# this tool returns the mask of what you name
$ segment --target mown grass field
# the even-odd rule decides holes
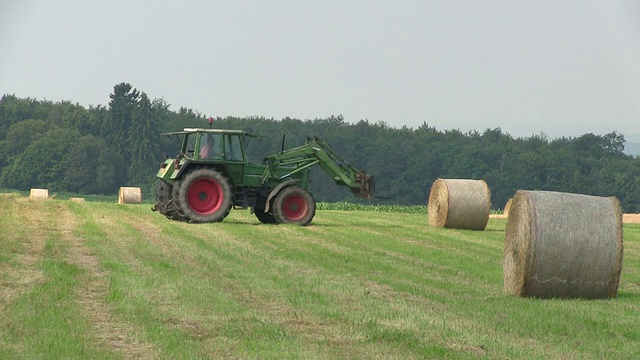
[[[247,211],[233,211],[223,223],[195,225],[171,221],[150,210],[150,206],[92,202],[78,203],[62,200],[30,201],[26,198],[0,197],[0,359],[222,359],[421,359],[425,358],[568,359],[640,359],[640,225],[625,224],[623,274],[616,300],[548,300],[515,298],[502,293],[502,259],[506,219],[491,219],[485,232],[430,228],[425,213],[333,210],[319,210],[310,227],[262,225]]]

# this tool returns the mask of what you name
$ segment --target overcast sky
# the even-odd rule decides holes
[[[630,0],[533,1],[323,0],[200,1],[136,0],[0,0],[0,93],[56,101],[67,100],[84,105],[107,105],[114,85],[126,81],[152,98],[163,98],[175,110],[185,106],[208,116],[263,116],[278,119],[285,117],[312,119],[342,114],[347,122],[384,121],[390,126],[416,128],[424,122],[439,129],[482,130],[498,127],[517,138],[545,132],[550,138],[578,136],[589,132],[600,135],[615,131],[623,133],[628,142],[640,142],[640,1]]]

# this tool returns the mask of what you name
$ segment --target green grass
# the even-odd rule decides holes
[[[122,205],[106,202],[30,201],[24,198],[0,198],[0,285],[0,358],[190,358],[315,359],[532,358],[620,359],[640,357],[640,325],[637,320],[640,296],[640,225],[624,225],[625,250],[622,279],[616,300],[548,300],[515,298],[502,293],[502,261],[506,220],[491,218],[485,232],[432,228],[424,212],[404,208],[356,209],[340,210],[321,203],[310,227],[262,225],[249,211],[235,210],[220,224],[189,224],[172,221],[150,211],[148,205]]]
[[[427,214],[427,209],[426,205],[415,205],[411,206],[387,204],[383,204],[379,205],[375,204],[362,204],[347,202],[328,203],[324,202],[317,202],[317,210],[334,210],[357,211],[372,211],[383,212],[406,213],[414,213]]]

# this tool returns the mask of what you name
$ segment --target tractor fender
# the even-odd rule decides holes
[[[216,164],[217,165],[209,164],[199,164],[194,162],[188,161],[180,167],[180,169],[172,174],[171,179],[174,181],[180,178],[186,173],[190,171],[195,168],[205,167],[214,169],[224,175],[233,187],[235,185],[232,180],[226,167],[227,166]]]
[[[187,161],[174,170],[170,177],[172,181],[174,181],[180,178],[187,170],[191,168],[192,161]],[[177,158],[172,162],[171,166],[176,166],[178,163],[179,158]]]
[[[271,199],[281,190],[285,187],[289,186],[290,185],[295,184],[300,182],[300,179],[290,179],[288,180],[283,182],[279,184],[272,189],[267,197],[265,207],[265,212],[269,212]]]

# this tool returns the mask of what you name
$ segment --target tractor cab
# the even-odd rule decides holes
[[[211,129],[191,128],[185,128],[184,131],[164,134],[162,135],[183,135],[182,153],[188,158],[192,160],[198,160],[213,161],[211,160],[223,161],[244,162],[244,156],[242,142],[242,138],[246,133],[236,130]]]
[[[158,177],[171,184],[185,172],[190,171],[195,167],[207,167],[217,170],[236,184],[243,182],[244,175],[246,165],[243,144],[243,138],[248,135],[243,131],[235,130],[194,128],[186,128],[182,131],[173,132],[161,134],[165,136],[182,137],[180,151],[175,159],[167,158],[159,170]]]

